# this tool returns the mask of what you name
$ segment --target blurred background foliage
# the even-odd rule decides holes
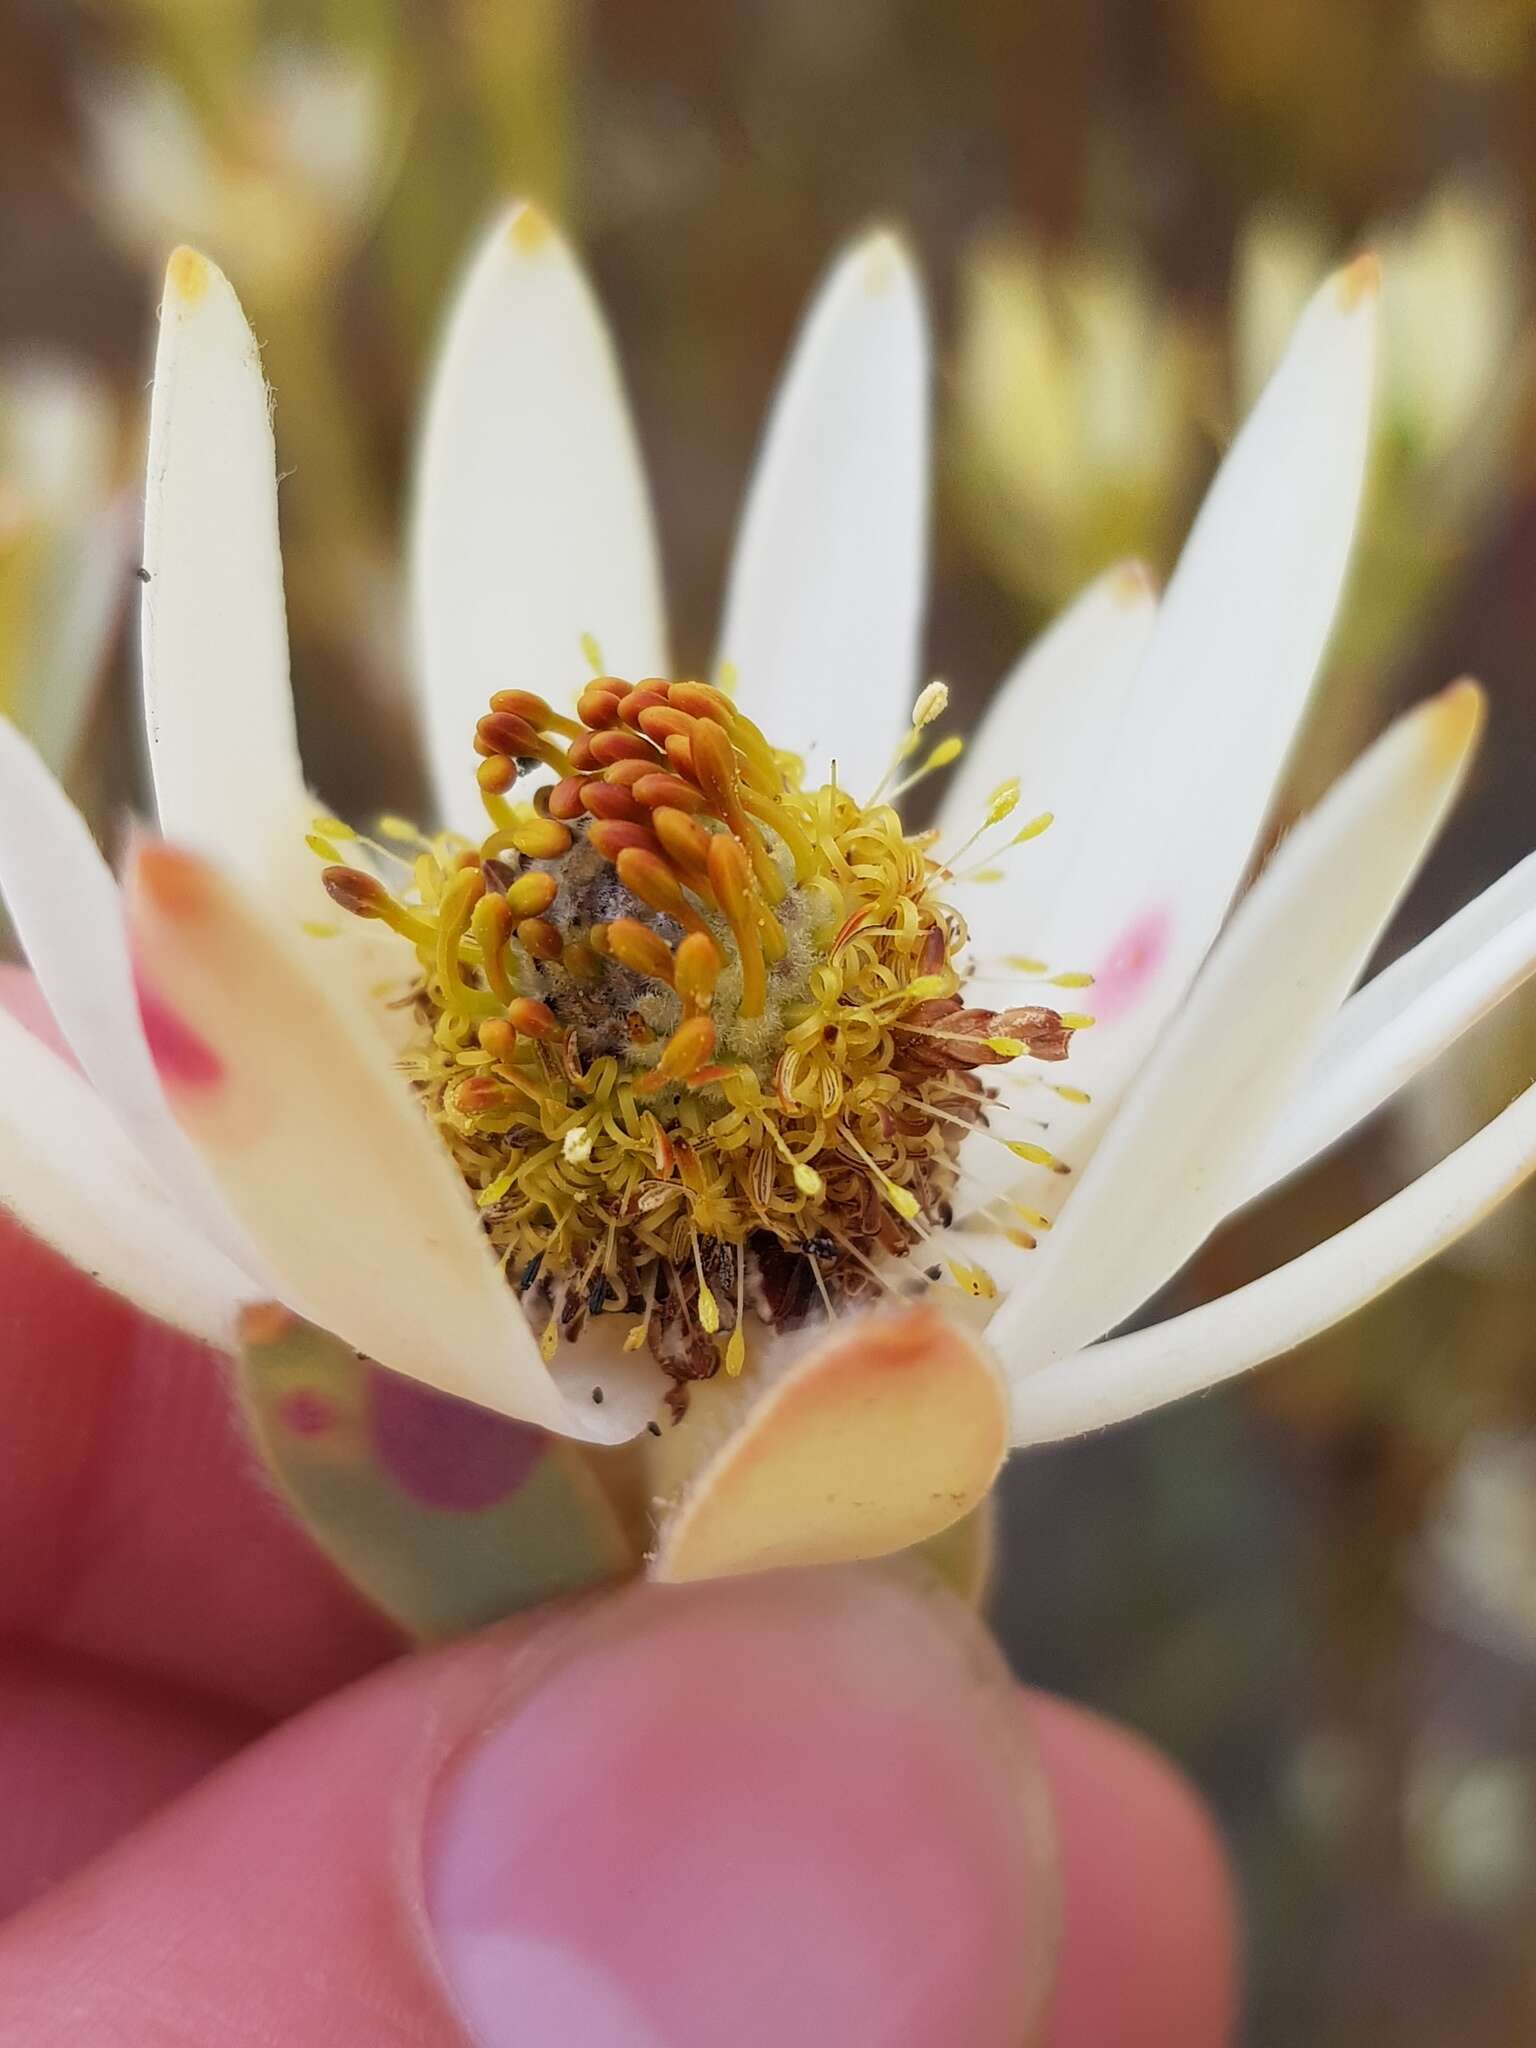
[[[329,803],[361,811],[418,803],[396,552],[414,406],[446,290],[476,223],[514,191],[539,196],[583,240],[618,326],[660,505],[682,659],[702,662],[756,425],[801,301],[834,244],[874,214],[902,219],[923,251],[941,335],[940,484],[929,661],[972,710],[1027,636],[1099,566],[1128,550],[1167,570],[1203,483],[1312,280],[1365,240],[1387,260],[1387,335],[1374,480],[1349,608],[1285,801],[1294,815],[1400,704],[1467,668],[1489,681],[1496,718],[1475,788],[1390,943],[1402,947],[1528,850],[1536,747],[1536,490],[1529,282],[1536,181],[1536,0],[745,0],[50,0],[0,0],[0,704],[28,724],[112,841],[143,783],[132,709],[131,609],[145,382],[160,267],[172,242],[195,239],[229,269],[252,316],[275,390],[295,675],[306,754]],[[1536,2039],[1536,1205],[1527,1200],[1374,1312],[1244,1387],[1095,1441],[1032,1454],[1009,1471],[996,1621],[1021,1671],[1128,1717],[1180,1757],[1221,1811],[1246,1893],[1252,2044],[1497,2048]],[[1516,1002],[1323,1171],[1227,1228],[1172,1290],[1177,1306],[1238,1284],[1346,1221],[1502,1103],[1536,1071],[1536,1006]]]

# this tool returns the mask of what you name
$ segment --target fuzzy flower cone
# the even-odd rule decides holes
[[[144,691],[160,836],[137,843],[121,886],[24,740],[0,732],[0,881],[73,1062],[0,1015],[0,1202],[108,1287],[236,1356],[253,1435],[314,1533],[383,1606],[426,1635],[638,1567],[672,1581],[888,1553],[937,1540],[982,1504],[1006,1452],[1133,1416],[1259,1364],[1342,1318],[1472,1226],[1536,1165],[1536,1094],[1528,1093],[1422,1178],[1315,1250],[1204,1308],[1115,1337],[1220,1222],[1356,1126],[1528,972],[1536,958],[1536,863],[1518,868],[1391,968],[1352,993],[1457,792],[1482,719],[1479,690],[1461,682],[1396,723],[1291,834],[1233,909],[1324,649],[1350,552],[1367,452],[1378,277],[1366,258],[1323,284],[1223,466],[1161,603],[1142,572],[1112,569],[1022,658],[962,754],[938,684],[916,693],[924,592],[929,364],[920,291],[900,240],[877,233],[837,262],[798,338],[745,504],[712,683],[677,675],[669,656],[648,500],[610,343],[581,270],[548,222],[524,206],[488,236],[453,311],[423,430],[409,553],[422,715],[439,814],[421,825],[329,819],[303,779],[291,712],[268,392],[231,287],[194,252],[171,260],[155,371],[143,585]],[[901,823],[903,791],[958,759],[931,832]]]

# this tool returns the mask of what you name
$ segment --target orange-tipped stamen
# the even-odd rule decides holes
[[[636,973],[672,987],[674,979],[674,958],[671,950],[654,930],[634,919],[619,917],[606,926],[606,949],[609,955]]]
[[[722,834],[714,836],[709,843],[708,870],[714,895],[735,939],[742,972],[740,1014],[748,1019],[762,1015],[766,999],[766,973],[753,896],[751,868],[737,841]]]
[[[642,1093],[652,1093],[669,1083],[684,1082],[706,1063],[714,1049],[715,1031],[712,1021],[707,1017],[695,1016],[686,1020],[665,1043],[655,1069],[637,1084]]]
[[[690,931],[707,931],[698,913],[687,900],[673,870],[663,861],[636,849],[624,849],[615,864],[620,880],[633,896],[653,909],[673,918]]]
[[[712,938],[702,933],[690,933],[682,939],[673,957],[673,981],[678,993],[689,1006],[703,1011],[712,1001],[723,963],[719,950]]]

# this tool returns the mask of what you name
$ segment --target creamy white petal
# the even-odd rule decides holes
[[[736,669],[738,702],[775,743],[805,757],[811,781],[827,779],[835,760],[840,783],[860,796],[873,789],[905,728],[917,678],[925,604],[929,446],[929,344],[920,288],[909,253],[898,236],[882,230],[857,243],[837,261],[810,308],[775,400],[738,531],[718,659]]]
[[[1016,777],[1021,787],[1013,825],[1050,811],[1054,821],[1042,837],[1015,853],[1003,883],[956,882],[946,893],[967,920],[979,969],[974,999],[1007,1001],[1019,976],[998,970],[1002,955],[1037,957],[1042,913],[1075,858],[1093,808],[1093,799],[1157,616],[1156,586],[1141,565],[1126,561],[1097,577],[1027,650],[996,692],[958,766],[938,812],[940,855],[967,839],[984,817],[988,798],[1003,780]]]
[[[566,1434],[607,1442],[633,1434],[655,1406],[661,1379],[650,1363],[603,1373],[604,1405],[563,1397],[542,1360],[517,1300],[489,1246],[468,1193],[377,1034],[358,1033],[347,1013],[237,886],[193,855],[147,846],[136,860],[128,894],[131,938],[156,1063],[172,1109],[272,1271],[284,1302],[380,1362],[457,1395]]]
[[[162,302],[150,421],[142,606],[142,644],[148,741],[161,829],[178,842],[217,854],[252,885],[265,890],[302,836],[313,807],[305,792],[295,737],[278,532],[276,469],[268,396],[256,343],[229,283],[211,262],[184,248],[171,258]]]
[[[1029,1373],[1111,1329],[1170,1277],[1229,1209],[1249,1159],[1293,1089],[1420,863],[1459,781],[1481,718],[1481,693],[1460,683],[1397,723],[1293,832],[1243,901],[1189,998],[1064,1206],[1058,1223],[994,1324],[994,1343],[1018,1373]]]
[[[0,718],[0,892],[54,1019],[99,1096],[165,1188],[233,1260],[254,1268],[250,1247],[221,1207],[204,1171],[170,1114],[146,1047],[135,993],[118,886],[83,820],[31,746],[8,722]]]
[[[0,1009],[0,1207],[95,1280],[151,1315],[216,1345],[228,1344],[239,1304],[253,1294],[252,1284],[192,1229],[149,1172],[106,1106],[81,1076],[8,1013]]]
[[[1284,361],[1221,466],[1165,594],[1150,647],[1079,837],[1077,857],[1046,906],[1038,952],[1094,973],[1095,1032],[1081,1042],[1074,1075],[1096,1100],[1073,1137],[1081,1158],[1195,974],[1239,883],[1288,751],[1328,635],[1354,532],[1365,462],[1376,318],[1375,269],[1363,262],[1326,282],[1303,315]]]
[[[151,409],[142,600],[142,639],[146,719],[160,826],[166,838],[217,857],[260,895],[269,911],[290,933],[310,924],[323,928],[326,976],[357,1000],[358,1014],[377,1014],[370,992],[389,977],[390,951],[376,928],[336,914],[320,883],[321,864],[304,841],[321,807],[306,789],[295,736],[278,529],[276,465],[268,394],[257,346],[234,293],[218,269],[193,250],[181,249],[168,265]]]
[[[1478,1134],[1381,1206],[1309,1252],[1227,1296],[1159,1324],[1104,1342],[1015,1380],[1012,1391],[1013,1436],[1017,1445],[1056,1440],[1117,1422],[1213,1386],[1282,1354],[1355,1312],[1469,1231],[1536,1171],[1536,1092],[1530,1087]]]
[[[1536,970],[1536,859],[1533,855],[1353,995],[1330,1028],[1295,1097],[1254,1164],[1244,1200],[1254,1198],[1360,1123]]]
[[[583,635],[594,638],[607,671],[631,679],[668,672],[664,611],[647,491],[621,378],[600,309],[568,246],[536,208],[521,204],[500,219],[479,248],[452,312],[429,395],[419,458],[411,539],[412,592],[429,756],[443,819],[479,838],[484,824],[474,778],[473,731],[492,691],[513,686],[539,692],[563,710],[592,671],[582,649]]]

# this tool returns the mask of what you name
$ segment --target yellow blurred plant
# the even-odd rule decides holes
[[[970,530],[994,570],[1035,615],[1053,612],[1105,562],[1129,551],[1166,560],[1179,532],[1199,452],[1188,336],[1149,276],[1129,254],[1052,253],[1037,241],[1016,237],[988,239],[975,247],[963,271],[956,362],[955,482]]]
[[[132,524],[126,507],[116,496],[117,418],[107,385],[89,368],[63,358],[38,355],[0,365],[0,709],[26,731],[57,773],[68,777],[102,674],[129,577]]]

